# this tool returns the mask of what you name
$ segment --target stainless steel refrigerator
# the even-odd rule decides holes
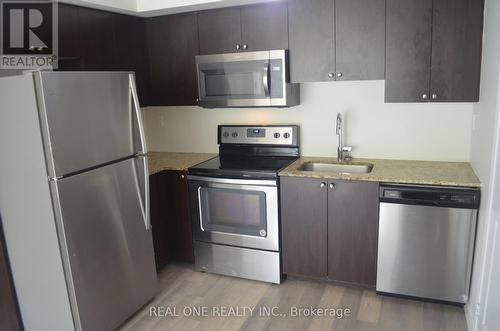
[[[142,119],[133,74],[126,72],[36,72],[18,76],[0,78],[0,209],[22,318],[26,330],[114,330],[153,297],[157,287],[149,212],[148,164]]]

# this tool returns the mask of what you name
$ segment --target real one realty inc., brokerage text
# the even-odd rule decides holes
[[[250,317],[254,316],[261,317],[275,317],[279,318],[294,317],[327,317],[340,319],[351,317],[351,308],[339,308],[305,307],[296,307],[294,306],[284,309],[277,306],[191,306],[180,307],[172,306],[151,306],[149,309],[149,316],[154,318],[186,317]]]

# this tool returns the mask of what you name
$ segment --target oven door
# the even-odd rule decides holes
[[[198,77],[199,105],[207,108],[226,107],[271,106],[270,79],[270,56],[269,51],[262,51],[258,52],[240,53],[196,56],[196,61]]]
[[[278,202],[277,184],[275,180],[253,180],[229,179],[189,176],[189,187],[191,216],[193,224],[193,239],[199,241],[243,247],[279,251]]]

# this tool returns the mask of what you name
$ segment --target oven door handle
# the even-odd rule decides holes
[[[227,184],[232,185],[237,185],[260,186],[264,186],[277,187],[277,180],[268,180],[234,179],[224,178],[204,177],[200,176],[188,175],[188,180],[203,182],[210,183]]]

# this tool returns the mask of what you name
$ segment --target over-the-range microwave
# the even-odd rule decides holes
[[[199,106],[207,108],[250,107],[289,107],[300,104],[300,89],[299,84],[289,84],[288,55],[288,50],[271,50],[269,51],[243,52],[237,53],[196,56],[197,75],[198,81]]]

